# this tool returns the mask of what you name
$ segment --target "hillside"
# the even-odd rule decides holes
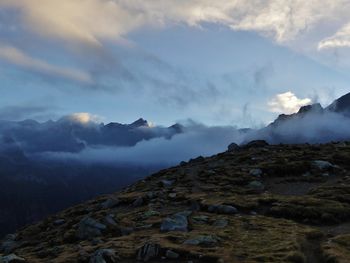
[[[229,151],[207,158],[200,157],[172,168],[161,171],[114,194],[97,198],[86,203],[68,209],[37,224],[22,229],[16,234],[7,236],[2,245],[2,262],[89,262],[93,263],[128,262],[327,262],[350,263],[350,145],[346,143],[336,143],[320,145],[268,145],[262,141],[256,141],[241,147],[232,144]]]

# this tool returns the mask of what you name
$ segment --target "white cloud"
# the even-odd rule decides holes
[[[312,103],[312,100],[308,98],[300,99],[293,93],[290,91],[284,93],[278,94],[269,101],[268,104],[270,111],[277,113],[282,113],[289,114],[297,112],[302,106],[308,105]]]
[[[91,79],[89,75],[82,71],[75,69],[62,67],[50,64],[46,62],[39,59],[34,58],[24,53],[20,50],[11,46],[5,45],[0,45],[0,58],[19,66],[35,71],[51,75],[57,76],[76,81],[87,83],[91,83]]]
[[[350,23],[348,23],[342,28],[332,36],[325,39],[320,42],[319,41],[318,48],[319,50],[326,49],[344,47],[350,47]]]
[[[208,0],[180,0],[176,1],[170,0],[62,0],[58,1],[38,0],[0,0],[0,5],[4,7],[19,9],[22,15],[22,20],[32,31],[42,35],[66,39],[83,41],[100,46],[103,39],[116,39],[125,35],[131,31],[142,26],[164,26],[174,23],[184,23],[194,26],[199,26],[204,22],[218,23],[229,27],[235,30],[243,30],[256,31],[275,40],[280,43],[285,43],[311,31],[319,24],[325,22],[339,24],[337,30],[350,20],[348,16],[350,9],[350,3],[346,0],[311,0],[307,1],[301,0],[233,0],[229,1],[223,0],[212,1]]]

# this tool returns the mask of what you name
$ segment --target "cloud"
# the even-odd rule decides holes
[[[64,78],[76,81],[87,83],[91,83],[92,80],[88,74],[82,71],[75,69],[62,67],[50,64],[46,62],[39,59],[34,58],[24,53],[20,50],[14,47],[5,45],[0,45],[0,59],[3,59],[11,63],[30,70],[50,75],[58,76]]]
[[[279,43],[285,43],[310,32],[324,22],[335,24],[340,28],[348,20],[349,2],[342,0],[325,0],[321,2],[317,0],[304,1],[298,0],[270,0],[266,1],[258,0],[247,1],[241,0],[226,1],[222,0],[213,1],[205,0],[154,0],[150,1],[138,0],[67,0],[55,1],[33,0],[0,0],[0,6],[19,10],[24,24],[32,31],[40,35],[74,41],[80,41],[98,46],[103,45],[103,39],[116,39],[124,37],[130,32],[143,26],[163,27],[171,24],[183,23],[193,26],[200,26],[204,23],[217,23],[236,30],[255,31],[265,36],[272,38]]]
[[[74,113],[63,117],[64,119],[72,122],[76,122],[82,124],[97,123],[101,123],[103,118],[97,115],[91,114],[86,112],[82,112],[80,113]]]
[[[268,102],[268,105],[270,109],[270,111],[277,113],[285,113],[289,114],[297,112],[302,106],[308,105],[312,103],[312,100],[308,98],[300,99],[293,93],[290,91],[284,93],[278,94]]]
[[[320,42],[319,41],[318,48],[320,50],[326,49],[337,48],[350,47],[350,23],[348,23],[342,28],[332,36],[325,39]]]
[[[147,166],[152,165],[174,165],[182,161],[201,156],[209,156],[223,151],[227,149],[227,145],[233,141],[242,142],[244,138],[243,134],[233,127],[208,127],[197,123],[193,123],[186,127],[184,132],[176,135],[169,139],[160,137],[149,140],[144,140],[131,147],[94,146],[88,146],[81,151],[76,153],[60,152],[46,152],[36,155],[41,158],[42,157],[53,160],[73,160],[91,163],[123,164]]]

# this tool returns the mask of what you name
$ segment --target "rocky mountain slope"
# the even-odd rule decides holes
[[[8,237],[2,241],[0,262],[49,262],[56,263],[81,262],[100,263],[123,262],[308,262],[336,262],[343,263],[350,262],[350,143],[335,143],[320,145],[269,145],[262,141],[254,141],[244,146],[230,145],[229,151],[207,158],[200,157],[172,168],[161,171],[114,194],[103,196],[80,205],[70,208],[35,225],[29,226]]]

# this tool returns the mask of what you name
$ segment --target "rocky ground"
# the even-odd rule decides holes
[[[350,262],[350,143],[336,143],[321,145],[268,145],[260,140],[241,147],[231,144],[229,151],[207,158],[200,157],[172,168],[161,171],[117,193],[99,198],[66,210],[39,223],[25,228],[12,235],[7,236],[1,246],[0,262],[50,262],[54,263],[85,262],[94,263],[133,262],[182,262],[186,263],[209,262],[306,262],[343,263]]]

